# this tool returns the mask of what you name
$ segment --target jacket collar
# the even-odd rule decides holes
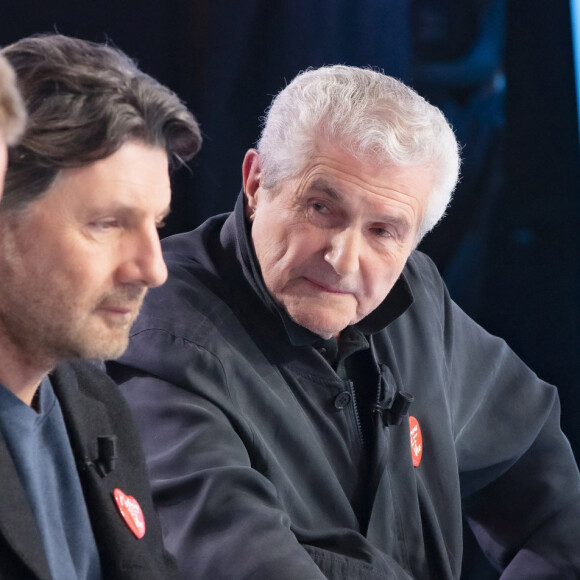
[[[265,285],[251,239],[251,225],[245,216],[244,205],[244,195],[242,190],[237,200],[233,214],[233,219],[228,220],[225,225],[226,235],[234,237],[237,248],[237,255],[242,267],[244,277],[269,311],[281,320],[291,343],[296,346],[312,345],[321,341],[321,337],[294,322],[282,307],[275,302]],[[385,299],[374,311],[353,326],[367,336],[382,330],[407,310],[413,302],[413,296],[408,283],[403,273]]]

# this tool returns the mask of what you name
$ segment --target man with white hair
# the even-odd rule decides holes
[[[560,428],[557,389],[539,380],[501,340],[486,333],[453,303],[433,263],[415,247],[443,215],[458,178],[460,160],[456,138],[441,112],[403,84],[374,70],[337,66],[306,71],[295,78],[272,102],[257,149],[248,151],[243,164],[243,191],[232,214],[213,217],[196,230],[164,241],[169,281],[151,293],[135,326],[127,353],[109,368],[130,403],[141,429],[157,507],[163,521],[167,545],[177,558],[184,578],[284,580],[330,579],[458,579],[462,558],[462,516],[466,517],[490,561],[508,578],[579,578],[580,571],[577,533],[580,529],[580,477],[569,445]]]

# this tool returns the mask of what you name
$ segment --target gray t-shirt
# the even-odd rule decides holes
[[[99,556],[61,409],[49,379],[45,378],[39,388],[38,406],[39,412],[27,405],[2,385],[0,385],[0,429],[5,439],[21,481],[26,491],[42,537],[47,558],[53,578],[57,580],[101,580]]]

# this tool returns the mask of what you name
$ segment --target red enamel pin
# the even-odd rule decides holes
[[[124,492],[117,488],[116,488],[113,493],[116,505],[122,517],[135,536],[140,539],[144,536],[146,529],[144,516],[141,507],[135,498],[131,496],[127,496]]]
[[[412,416],[409,417],[410,431],[410,438],[412,458],[413,466],[416,467],[420,464],[423,448],[422,436],[420,427],[418,422],[416,418]]]

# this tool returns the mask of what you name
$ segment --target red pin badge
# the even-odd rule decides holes
[[[412,458],[413,466],[416,467],[420,464],[423,448],[422,436],[420,427],[418,422],[416,418],[412,416],[409,417],[410,431],[410,437]]]
[[[137,538],[140,539],[144,536],[146,529],[144,516],[141,507],[135,498],[131,496],[127,496],[124,492],[117,488],[116,488],[113,493],[117,507],[121,515],[128,526]]]

